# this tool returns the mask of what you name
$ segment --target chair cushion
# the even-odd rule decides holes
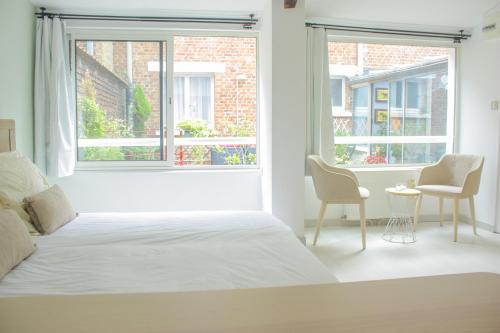
[[[360,195],[362,199],[366,199],[369,198],[370,194],[369,190],[363,187],[358,187],[358,189],[360,193]]]
[[[417,189],[424,193],[444,194],[451,195],[458,195],[462,193],[463,188],[458,186],[438,185],[421,185],[416,187],[416,189]]]

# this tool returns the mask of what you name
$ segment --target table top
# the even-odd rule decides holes
[[[228,333],[241,332],[306,332],[343,333],[366,332],[375,333],[460,332],[491,333],[500,331],[500,275],[488,273],[463,274],[375,281],[289,287],[147,294],[125,294],[23,297],[0,299],[0,333],[68,333],[106,333],[110,332],[131,333],[206,332]]]
[[[403,196],[417,196],[421,194],[421,191],[414,189],[407,188],[398,191],[395,187],[390,187],[392,188],[386,188],[385,191],[390,194],[394,195]]]

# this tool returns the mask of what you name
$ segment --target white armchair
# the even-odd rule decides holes
[[[308,157],[312,177],[317,197],[321,200],[321,206],[316,228],[315,238],[312,245],[316,245],[324,218],[326,208],[328,204],[359,204],[361,232],[362,234],[362,248],[366,249],[366,230],[365,207],[364,201],[369,197],[370,193],[366,188],[359,187],[359,183],[354,173],[347,169],[335,167],[329,165],[317,155],[313,155]]]
[[[414,229],[416,226],[420,209],[423,195],[435,196],[439,198],[439,204],[440,224],[443,225],[443,204],[444,198],[449,198],[453,200],[453,211],[454,241],[457,241],[458,224],[459,214],[459,199],[468,199],[472,223],[474,234],[477,234],[474,201],[474,197],[478,192],[480,184],[480,180],[484,161],[484,157],[472,155],[456,155],[445,155],[435,164],[422,169],[416,188],[422,192],[417,201],[416,214]]]

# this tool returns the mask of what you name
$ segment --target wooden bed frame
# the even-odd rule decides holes
[[[15,121],[11,119],[0,119],[0,152],[8,152],[16,150],[15,131]]]
[[[500,331],[500,275],[488,273],[471,273],[465,274],[363,282],[288,287],[146,294],[115,294],[0,298],[0,333],[107,333],[111,332],[132,333],[202,332],[207,333],[281,333],[297,332],[318,333],[389,333],[454,332],[495,333]]]

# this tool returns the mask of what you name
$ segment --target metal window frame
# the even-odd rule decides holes
[[[406,39],[391,37],[375,37],[364,34],[358,35],[353,35],[335,32],[331,29],[328,33],[328,42],[335,42],[365,44],[406,45],[429,47],[443,47],[449,49],[448,68],[448,92],[446,136],[399,136],[407,140],[392,140],[390,136],[380,137],[371,136],[372,112],[368,114],[369,125],[369,136],[357,137],[362,139],[352,139],[353,137],[335,137],[335,144],[370,144],[375,143],[384,144],[399,143],[403,144],[420,143],[446,143],[446,153],[454,153],[456,144],[457,118],[456,114],[457,110],[459,95],[458,87],[459,67],[459,55],[461,44],[450,42],[424,39],[429,36],[423,36],[419,39]],[[371,110],[372,102],[372,87],[371,83],[363,83],[352,86],[355,88],[368,85],[368,109]],[[394,167],[422,166],[422,164],[403,163],[395,165],[386,165],[380,166],[381,168]],[[405,111],[404,119],[406,116],[406,78],[403,84],[405,93],[403,102]],[[377,168],[377,166],[359,166],[357,165],[352,168]],[[366,140],[362,143],[358,140]]]
[[[163,122],[160,126],[160,133],[167,127],[167,133],[163,140],[164,144],[162,146],[167,148],[164,160],[150,161],[79,161],[76,150],[76,171],[153,170],[173,171],[180,170],[216,170],[261,169],[260,136],[259,61],[259,43],[260,33],[256,31],[197,30],[165,29],[146,30],[138,29],[92,28],[68,27],[68,38],[70,42],[71,72],[74,95],[73,105],[77,106],[77,89],[75,77],[76,73],[76,55],[75,42],[79,40],[137,42],[162,42],[167,46],[164,55],[166,66],[166,74],[161,77],[164,87],[164,92],[160,90],[160,95],[163,95],[163,100],[159,103],[164,105],[162,113]],[[177,36],[210,37],[238,37],[255,38],[256,48],[256,147],[257,165],[197,165],[179,166],[175,165],[174,124],[173,107],[173,85],[167,82],[173,83],[174,71],[173,51],[174,39]],[[75,111],[75,128],[78,123],[78,115]],[[78,134],[75,130],[75,139],[78,143]]]

